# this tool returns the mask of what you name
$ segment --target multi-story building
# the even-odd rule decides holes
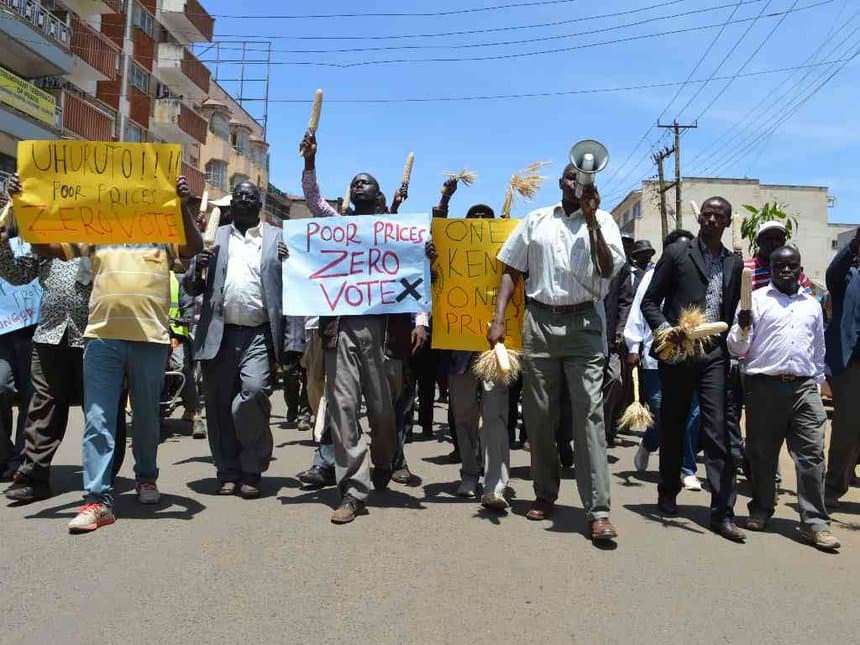
[[[691,202],[701,205],[705,199],[716,195],[724,197],[732,204],[736,215],[746,216],[745,203],[758,208],[765,203],[775,201],[786,205],[785,211],[798,219],[799,229],[793,240],[801,252],[806,273],[818,284],[823,284],[825,271],[838,245],[837,238],[842,231],[855,229],[856,225],[829,223],[828,207],[831,202],[827,187],[817,186],[763,184],[757,179],[706,178],[684,177],[682,181],[683,211],[681,215],[681,227],[697,232],[698,228]],[[611,212],[622,231],[632,234],[636,239],[649,239],[658,250],[662,245],[662,227],[658,186],[657,181],[644,181],[641,188],[629,193]],[[676,229],[677,221],[674,205],[674,190],[666,193],[669,230]],[[730,249],[732,244],[730,228],[725,234],[723,242]],[[746,241],[743,254],[749,254]]]
[[[194,57],[187,45],[212,40],[214,21],[197,0],[0,0],[0,37],[3,43],[3,55],[0,59],[0,172],[14,172],[17,141],[24,139],[76,138],[94,140],[152,141],[183,144],[184,170],[193,191],[199,195],[204,190],[204,177],[199,168],[199,147],[206,141],[207,123],[200,113],[200,106],[209,94],[210,71]]]

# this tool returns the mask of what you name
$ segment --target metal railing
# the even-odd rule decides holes
[[[56,16],[47,9],[37,0],[0,0],[0,7],[5,7],[15,13],[21,18],[29,23],[36,29],[42,32],[48,37],[54,40],[67,49],[71,47],[72,30],[69,24]]]

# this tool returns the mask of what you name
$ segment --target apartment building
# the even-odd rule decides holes
[[[15,169],[16,145],[18,140],[67,138],[181,143],[184,156],[183,171],[196,195],[204,191],[204,174],[199,168],[200,147],[206,140],[208,123],[199,110],[209,93],[210,71],[190,52],[189,44],[211,41],[215,22],[197,0],[0,0],[0,32],[4,54],[0,59],[0,181]]]

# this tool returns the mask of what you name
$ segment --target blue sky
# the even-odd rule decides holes
[[[471,188],[461,188],[452,202],[452,214],[462,214],[474,202],[486,202],[499,209],[510,174],[534,161],[547,160],[546,181],[533,203],[517,202],[514,216],[558,199],[557,181],[572,143],[583,138],[598,138],[610,148],[611,164],[598,180],[607,210],[654,171],[649,152],[670,143],[665,131],[650,128],[661,114],[663,122],[698,120],[699,128],[684,135],[682,166],[686,175],[760,178],[763,182],[826,185],[837,201],[830,213],[831,222],[860,222],[860,189],[853,170],[860,146],[857,110],[860,58],[841,64],[860,48],[860,8],[855,0],[578,0],[543,2],[532,0],[383,0],[376,2],[272,2],[245,3],[205,0],[205,6],[216,18],[216,41],[272,38],[268,137],[271,147],[271,182],[292,193],[300,192],[301,161],[296,148],[306,126],[314,89],[323,88],[326,97],[319,130],[318,174],[324,194],[337,198],[357,171],[373,172],[389,197],[398,186],[404,160],[411,150],[416,156],[409,200],[401,212],[426,212],[437,202],[444,170],[474,169],[480,177]],[[485,100],[430,102],[354,103],[356,99],[432,98],[565,92],[572,90],[579,94]],[[443,16],[394,16],[282,19],[273,16],[345,13],[404,13],[458,11],[477,10]],[[413,49],[314,54],[307,50],[409,46]],[[379,38],[383,37],[493,29],[501,31],[439,37]],[[585,90],[661,84],[665,86],[622,91],[581,93]],[[351,64],[404,58],[411,62],[361,65]],[[220,78],[235,76],[239,70],[221,65]],[[479,9],[530,2],[530,6],[483,11]],[[262,75],[266,68],[248,66],[245,75]],[[508,56],[501,60],[466,61],[462,58]],[[456,62],[415,61],[419,58],[455,58]],[[517,29],[511,27],[553,22],[565,24]],[[568,50],[514,58],[522,53],[562,49]],[[475,48],[471,46],[502,41],[524,42]],[[816,92],[812,91],[841,66],[839,73]],[[683,81],[701,81],[713,76],[725,78],[705,84]],[[221,49],[223,60],[240,52]],[[235,17],[251,13],[268,17],[252,19]],[[780,17],[767,15],[792,9],[799,10]],[[329,62],[350,67],[318,66]]]

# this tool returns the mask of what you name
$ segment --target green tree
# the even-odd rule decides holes
[[[763,204],[760,208],[747,204],[742,205],[751,214],[742,220],[741,229],[742,238],[749,240],[749,249],[752,255],[757,251],[756,238],[757,231],[762,224],[769,221],[779,221],[786,227],[786,240],[790,240],[799,228],[799,223],[797,217],[785,213],[786,204],[774,201]]]

